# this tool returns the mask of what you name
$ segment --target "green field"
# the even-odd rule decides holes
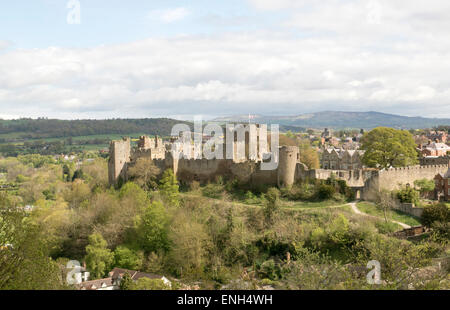
[[[72,145],[65,146],[65,151],[68,152],[73,148],[81,149],[81,151],[95,151],[103,149],[108,149],[110,140],[119,140],[123,137],[129,137],[133,139],[136,139],[143,135],[149,135],[146,133],[142,133],[120,134],[103,134],[93,135],[77,136],[71,137],[72,141]],[[58,142],[56,141],[66,142],[69,137],[59,138],[30,139],[25,139],[20,136],[26,133],[16,132],[9,134],[0,134],[0,138],[11,139],[18,139],[14,142],[0,142],[0,145],[11,145],[22,146],[26,142]],[[78,144],[78,142],[86,142],[91,141],[96,139],[105,140],[109,141],[107,143],[85,144]]]
[[[281,202],[281,206],[285,208],[292,209],[303,209],[320,208],[339,206],[343,205],[346,203],[341,203],[334,200],[328,200],[316,202],[306,201],[292,201],[284,200],[284,198]]]
[[[421,225],[419,218],[396,210],[390,210],[387,215],[388,219],[404,223],[410,226],[417,226]],[[356,204],[360,211],[377,217],[384,218],[384,214],[381,209],[377,208],[375,204],[367,202],[360,202]]]

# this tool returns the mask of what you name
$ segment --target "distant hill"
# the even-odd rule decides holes
[[[112,134],[121,134],[125,135],[135,133],[146,133],[150,135],[169,136],[173,125],[182,123],[192,124],[188,122],[165,118],[146,118],[144,119],[120,119],[98,120],[68,120],[46,119],[34,119],[0,120],[0,135],[5,139],[9,137],[15,137],[21,139],[36,139],[57,138],[95,135]]]
[[[436,118],[411,117],[375,112],[349,112],[327,111],[312,113],[289,116],[272,116],[256,115],[252,118],[252,122],[258,123],[277,124],[284,126],[289,126],[313,128],[324,128],[324,127],[337,129],[354,128],[360,128],[369,129],[381,126],[406,129],[410,129],[429,128],[441,125],[450,125],[450,119]],[[231,116],[217,118],[213,121],[224,122],[248,122],[248,115],[235,115]]]

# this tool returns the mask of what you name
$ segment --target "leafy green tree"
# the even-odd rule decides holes
[[[136,252],[124,246],[119,246],[114,250],[115,266],[117,267],[134,270],[140,270],[142,266],[143,258],[143,253],[141,252]]]
[[[101,235],[97,233],[95,233],[89,236],[89,243],[86,247],[86,252],[87,254],[85,258],[88,270],[90,271],[93,278],[100,278],[106,275],[111,267],[114,260],[114,256],[112,252],[107,248],[107,243]]]
[[[429,180],[424,178],[425,179],[422,179],[414,181],[414,186],[418,189],[422,196],[429,192],[433,191],[435,187],[435,183],[433,180]]]
[[[146,253],[165,251],[169,249],[168,229],[169,223],[169,217],[165,208],[161,202],[155,201],[145,211],[143,215],[138,221],[137,232],[140,247],[144,249]]]
[[[415,143],[412,135],[407,131],[384,127],[378,127],[365,134],[362,139],[362,144],[361,148],[365,151],[362,160],[364,164],[370,167],[378,167],[382,168],[397,167],[412,165],[418,162],[417,158],[418,156]]]
[[[49,250],[43,239],[41,226],[32,224],[27,218],[25,213],[18,210],[15,206],[14,200],[4,193],[0,193],[0,268],[1,272],[0,281],[0,290],[45,290],[64,289],[66,287],[60,278],[61,274],[57,264],[49,256]]]
[[[178,182],[175,175],[174,174],[172,169],[168,169],[164,171],[160,184],[159,188],[162,196],[170,205],[175,206],[179,206],[180,203],[179,198],[179,187]]]
[[[129,273],[127,272],[125,272],[121,280],[120,281],[120,286],[119,284],[120,290],[129,290],[133,289],[134,283]]]

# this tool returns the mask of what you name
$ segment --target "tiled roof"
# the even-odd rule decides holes
[[[111,277],[108,278],[100,279],[83,282],[79,284],[80,289],[83,290],[95,290],[104,287],[108,287],[113,286],[113,282]]]
[[[118,278],[123,276],[126,272],[128,272],[133,280],[137,280],[144,277],[154,279],[159,279],[163,278],[163,276],[154,274],[146,273],[138,271],[125,269],[121,268],[114,268],[109,274],[114,281]]]

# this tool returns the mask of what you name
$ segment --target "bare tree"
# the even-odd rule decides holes
[[[156,176],[160,174],[160,170],[153,162],[150,158],[138,158],[135,164],[128,169],[128,173],[131,180],[135,182],[142,187],[147,190],[157,187],[156,180]]]
[[[396,202],[392,195],[390,191],[383,189],[377,193],[376,201],[377,207],[381,209],[383,211],[385,222],[388,222],[387,217],[388,212],[394,207]]]

